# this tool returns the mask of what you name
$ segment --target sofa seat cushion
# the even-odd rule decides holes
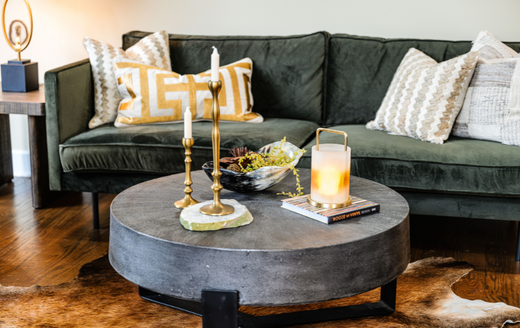
[[[64,172],[135,172],[157,174],[172,174],[184,171],[184,148],[182,144],[182,138],[184,134],[184,124],[165,124],[163,125],[145,125],[135,126],[119,129],[111,125],[106,125],[80,134],[69,139],[60,146],[60,159]],[[301,148],[318,127],[316,123],[308,121],[288,119],[267,119],[262,123],[254,124],[238,122],[220,122],[221,144],[221,157],[227,156],[230,149],[239,146],[244,146],[252,150],[256,150],[269,143],[281,140],[286,136],[288,141]],[[194,122],[193,127],[193,136],[195,144],[192,149],[192,170],[201,169],[202,164],[212,159],[212,122]]]
[[[506,196],[520,196],[520,147],[500,144],[495,142],[451,137],[442,145],[433,144],[402,136],[388,134],[381,131],[367,130],[364,125],[341,125],[330,128],[347,132],[352,154],[351,174],[379,182],[390,187],[439,192],[483,194]],[[314,139],[304,148],[308,150],[300,160],[299,167],[311,167],[311,147],[316,144]],[[320,133],[320,143],[343,143],[343,138],[339,135],[327,133]]]

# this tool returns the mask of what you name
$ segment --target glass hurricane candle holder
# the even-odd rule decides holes
[[[350,195],[350,169],[351,151],[348,145],[348,136],[345,132],[334,130],[321,128],[317,130],[317,144],[312,147],[311,162],[311,192],[307,200],[311,205],[324,208],[340,208],[349,206],[352,202]],[[345,135],[345,140],[344,145],[338,144],[319,144],[319,134],[323,131]]]

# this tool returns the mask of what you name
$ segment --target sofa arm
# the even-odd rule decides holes
[[[88,123],[94,114],[94,89],[90,61],[88,59],[57,68],[46,72],[44,78],[45,82],[46,108],[46,122],[50,188],[52,190],[61,190],[61,176],[63,171],[60,160],[59,153],[59,145],[68,139],[84,131],[88,130]]]

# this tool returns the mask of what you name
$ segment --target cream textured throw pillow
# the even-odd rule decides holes
[[[438,144],[442,144],[448,138],[454,122],[461,108],[464,97],[478,58],[479,52],[471,52],[441,63],[437,62],[417,49],[411,48],[404,57],[397,70],[374,120],[367,123],[366,128],[381,130]]]
[[[138,124],[165,123],[178,122],[182,120],[187,106],[191,107],[192,116],[193,120],[211,120],[212,95],[207,86],[211,76],[210,70],[196,75],[181,75],[177,73],[146,65],[120,57],[114,60],[115,75],[119,84],[119,89],[122,99],[115,124],[116,127],[132,126]],[[263,121],[263,117],[259,114],[252,112],[253,100],[251,91],[252,61],[249,57],[219,68],[222,87],[219,95],[220,115],[220,120],[226,121],[241,121],[258,123]]]
[[[159,31],[142,39],[136,44],[125,51],[103,42],[91,39],[86,37],[83,42],[84,46],[88,53],[91,65],[94,82],[95,100],[95,114],[88,124],[91,129],[104,124],[114,122],[117,116],[117,112],[121,97],[117,89],[117,81],[114,74],[113,59],[117,57],[122,57],[137,61],[142,63],[159,67],[167,70],[171,70],[168,36],[165,31]]]
[[[472,50],[478,50],[481,54],[468,90],[463,107],[454,125],[452,134],[456,136],[495,141],[513,145],[520,145],[520,55],[497,39],[490,33],[482,30],[474,42]]]

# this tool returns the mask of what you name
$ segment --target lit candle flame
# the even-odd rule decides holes
[[[337,194],[341,185],[343,172],[340,172],[336,169],[332,167],[327,167],[320,170],[317,178],[318,184],[318,191],[323,195],[331,196]]]

